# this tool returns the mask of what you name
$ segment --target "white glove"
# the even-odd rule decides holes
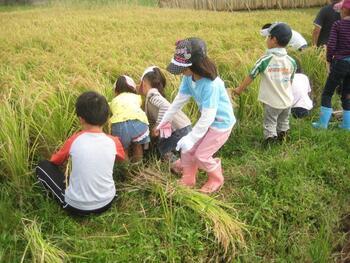
[[[178,141],[176,148],[177,151],[186,152],[193,148],[193,147],[195,143],[194,143],[189,135],[187,135],[183,137]]]
[[[164,115],[160,123],[159,122],[159,126],[161,126],[167,122],[171,122],[173,118],[173,117],[186,103],[190,98],[191,97],[190,95],[186,95],[179,93],[178,93],[174,100],[167,111]]]
[[[176,149],[178,152],[181,148],[182,153],[183,152],[189,151],[200,139],[204,137],[210,126],[213,122],[214,122],[217,110],[215,109],[202,109],[201,116],[194,127],[192,131],[187,135],[180,139],[177,145]]]

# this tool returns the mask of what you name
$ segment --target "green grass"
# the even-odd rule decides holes
[[[220,151],[225,173],[225,185],[220,192],[210,197],[176,186],[167,166],[151,159],[145,166],[158,173],[159,177],[126,176],[125,169],[117,167],[115,175],[119,196],[111,210],[100,216],[81,219],[67,216],[51,198],[47,197],[35,180],[33,169],[38,160],[48,157],[71,134],[79,128],[74,112],[74,102],[79,93],[85,90],[97,90],[112,99],[112,85],[118,74],[128,74],[138,81],[145,67],[155,64],[165,68],[171,57],[176,39],[194,35],[204,38],[208,44],[209,55],[214,59],[227,86],[234,87],[242,80],[258,57],[264,53],[264,40],[259,35],[260,25],[278,19],[289,23],[310,40],[313,20],[316,10],[265,11],[236,13],[198,12],[122,6],[88,4],[73,4],[67,9],[65,4],[23,9],[0,9],[0,114],[2,122],[0,129],[0,262],[36,262],[45,261],[60,262],[62,258],[75,262],[189,262],[333,262],[339,257],[339,247],[344,246],[345,238],[340,226],[342,215],[349,212],[348,203],[350,195],[349,158],[350,144],[347,133],[338,129],[335,121],[329,131],[314,131],[310,122],[318,116],[317,107],[312,116],[304,120],[293,120],[290,141],[268,148],[262,147],[262,106],[257,100],[258,80],[236,102],[235,113],[239,120],[230,139]],[[310,48],[304,53],[291,52],[300,59],[313,84],[315,98],[317,103],[326,77],[323,52]],[[180,78],[167,74],[168,96],[174,97]],[[195,106],[189,105],[185,110],[193,120],[197,115]],[[198,183],[203,183],[206,178],[201,172]]]

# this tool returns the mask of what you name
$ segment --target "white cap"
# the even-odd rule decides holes
[[[151,66],[147,68],[146,68],[141,77],[141,81],[143,81],[144,76],[150,72],[153,72],[155,68],[159,68],[156,66]]]
[[[265,37],[269,36],[272,29],[277,25],[283,22],[274,22],[274,24],[273,22],[269,28],[261,29],[260,32],[261,36]]]
[[[126,80],[126,83],[136,91],[136,84],[132,78],[126,75],[122,75],[122,78],[123,76]],[[116,89],[117,79],[116,82],[114,84],[113,88]]]

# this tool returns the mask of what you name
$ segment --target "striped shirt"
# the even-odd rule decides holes
[[[145,111],[149,120],[151,127],[156,127],[161,121],[164,115],[170,106],[170,103],[161,95],[157,89],[152,88],[147,94],[146,98],[145,107]],[[181,129],[190,125],[192,125],[188,117],[181,111],[178,111],[175,115],[172,121],[172,129],[175,130]]]
[[[343,19],[338,21],[333,24],[330,35],[327,47],[327,61],[330,62],[334,59],[338,60],[343,59],[347,57],[350,57],[350,17],[347,18],[349,19]]]

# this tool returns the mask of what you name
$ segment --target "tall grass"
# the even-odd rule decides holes
[[[17,190],[20,197],[24,192],[30,183],[31,171],[31,162],[34,157],[35,150],[37,146],[37,141],[35,137],[31,140],[31,135],[27,116],[24,107],[23,100],[20,99],[20,101],[17,106],[11,105],[11,103],[7,101],[3,101],[0,110],[0,114],[2,122],[0,126],[0,166],[2,167],[0,171],[0,176],[7,179]]]
[[[24,235],[28,242],[26,249],[23,254],[21,262],[25,262],[26,255],[28,247],[31,254],[33,263],[41,262],[53,263],[66,262],[65,259],[68,259],[67,254],[62,250],[56,247],[52,242],[48,241],[43,238],[41,228],[36,221],[25,219],[23,220],[24,230]]]
[[[77,97],[77,92],[70,92],[62,88],[52,91],[41,91],[38,95],[38,99],[28,121],[31,125],[32,131],[38,138],[40,149],[42,154],[50,154],[58,147],[62,145],[65,140],[75,131],[78,129],[77,117],[74,113],[75,109],[74,105]]]
[[[209,230],[215,237],[224,250],[224,257],[231,258],[237,253],[237,249],[245,249],[244,232],[247,231],[245,224],[239,221],[235,209],[230,205],[198,192],[185,187],[177,186],[170,182],[164,174],[160,171],[154,171],[147,169],[142,169],[140,172],[135,174],[133,182],[134,186],[144,190],[152,191],[158,194],[165,211],[165,215],[168,225],[172,225],[173,213],[173,202],[190,209],[195,213],[198,213],[204,221]],[[169,201],[169,205],[165,205],[168,203],[165,199],[166,197]],[[229,214],[225,209],[229,210]]]

